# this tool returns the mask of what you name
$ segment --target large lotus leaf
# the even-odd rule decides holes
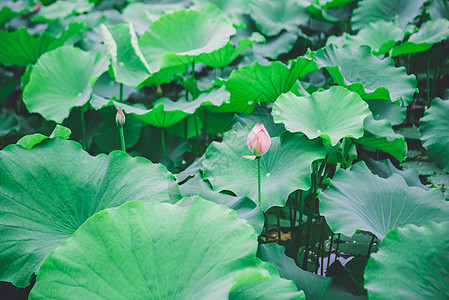
[[[135,2],[133,3],[129,3],[124,9],[122,15],[126,21],[132,23],[136,31],[139,35],[143,35],[147,28],[155,21],[165,14],[173,12],[185,8],[181,3],[162,3],[158,4],[152,3],[145,3]]]
[[[240,219],[246,219],[250,225],[254,227],[256,234],[261,234],[264,223],[264,218],[262,210],[260,209],[260,205],[255,204],[253,201],[246,197],[238,197],[214,191],[209,183],[201,178],[199,172],[185,183],[180,186],[182,197],[188,197],[197,195],[206,200],[214,202],[218,204],[224,205],[236,211]]]
[[[250,5],[251,17],[254,19],[259,30],[266,35],[270,36],[274,36],[283,30],[290,31],[297,31],[299,25],[304,25],[308,23],[310,16],[307,12],[306,8],[297,1],[293,0],[272,1],[268,0],[255,1],[253,0]]]
[[[34,36],[29,33],[26,28],[21,28],[15,31],[11,32],[6,31],[0,32],[0,39],[2,42],[2,47],[0,47],[0,63],[5,64],[11,64],[25,67],[29,64],[35,64],[40,56],[44,53],[52,50],[62,45],[71,37],[84,28],[83,24],[76,23],[72,23],[67,30],[63,32],[59,38],[57,38],[50,34],[44,33],[38,36]]]
[[[383,20],[380,20],[375,22],[370,23],[365,27],[359,31],[356,35],[346,35],[343,39],[339,44],[342,45],[349,45],[356,48],[362,45],[366,45],[371,47],[373,54],[377,55],[381,54],[384,55],[390,52],[391,49],[395,46],[397,42],[401,41],[403,37],[403,30],[396,24],[392,22],[387,22]]]
[[[170,14],[166,14],[150,25],[148,29],[139,40],[139,45],[145,58],[149,63],[153,72],[158,72],[161,68],[176,65],[188,64],[194,61],[196,57],[203,53],[210,53],[223,47],[228,43],[230,36],[234,35],[236,31],[232,24],[224,18],[212,18],[200,12],[192,10],[180,10]]]
[[[338,300],[357,299],[364,300],[368,297],[360,296],[355,296],[343,287],[338,285],[332,277],[324,277],[304,270],[298,267],[294,261],[294,260],[286,256],[284,247],[273,243],[269,244],[263,244],[259,246],[258,253],[259,258],[274,265],[277,269],[281,277],[286,279],[293,280],[299,289],[305,291],[306,299],[311,300],[322,300],[333,299]]]
[[[365,285],[370,299],[449,299],[449,222],[439,223],[429,222],[419,227],[411,224],[402,228],[398,228],[390,232],[381,243],[378,252],[371,255],[365,270]]]
[[[340,85],[345,86],[361,95],[362,99],[381,99],[408,104],[412,102],[417,83],[415,75],[407,75],[405,67],[396,68],[393,59],[388,57],[381,60],[372,54],[369,46],[361,46],[357,48],[346,46],[336,49],[334,45],[330,45],[325,48],[320,49],[315,53],[314,58],[319,68],[326,68],[334,79]]]
[[[47,120],[52,120],[60,124],[67,117],[73,107],[85,105],[91,96],[92,87],[98,77],[108,69],[108,62],[105,56],[101,53],[95,53],[85,52],[79,49],[70,47],[63,46],[42,55],[33,69],[31,73],[30,80],[23,93],[23,100],[27,108],[31,112],[35,112],[40,114]]]
[[[256,43],[264,42],[265,38],[261,35],[255,32],[248,38],[244,39],[240,39],[237,47],[234,47],[232,43],[230,42],[223,47],[210,53],[203,53],[198,57],[197,61],[205,64],[214,68],[223,68],[227,66],[231,63],[248,47]]]
[[[85,222],[73,236],[50,254],[42,265],[37,277],[36,284],[30,293],[30,299],[52,298],[69,299],[228,299],[230,290],[242,284],[271,277],[267,269],[257,268],[255,256],[257,248],[257,240],[253,229],[244,221],[238,219],[235,212],[223,206],[196,197],[185,199],[176,205],[161,203],[144,203],[140,201],[132,201],[117,208],[113,208],[99,212]]]
[[[392,128],[390,122],[386,120],[375,120],[372,116],[365,119],[364,124],[365,132],[364,136],[356,140],[357,143],[365,146],[381,150],[387,152],[400,161],[404,161],[407,153],[407,144],[403,136],[395,133]]]
[[[328,90],[313,93],[310,97],[298,97],[291,92],[281,95],[275,103],[273,109],[274,122],[283,123],[290,132],[303,132],[308,138],[312,139],[320,137],[330,142],[332,146],[336,145],[341,138],[346,137],[352,137],[357,138],[363,136],[363,123],[365,118],[371,115],[367,105],[358,94],[350,91],[344,87],[334,86]]]
[[[420,119],[420,130],[422,134],[421,140],[424,147],[427,151],[427,154],[430,159],[434,161],[437,166],[449,173],[449,100],[443,100],[435,97],[432,102],[432,106],[424,112],[424,117]]]
[[[326,218],[329,225],[334,232],[339,232],[350,237],[358,230],[369,231],[382,240],[386,234],[395,228],[401,227],[410,224],[421,225],[428,220],[433,220],[439,222],[449,220],[449,203],[445,202],[441,192],[435,189],[427,190],[417,187],[410,187],[400,175],[394,174],[386,179],[373,175],[364,162],[360,162],[353,165],[350,170],[339,170],[331,181],[329,187],[320,194],[320,211]]]
[[[231,94],[231,103],[235,102],[240,103],[248,103],[249,101],[264,102],[273,102],[283,93],[290,91],[299,77],[302,77],[311,72],[316,70],[316,64],[305,58],[299,58],[295,61],[292,61],[290,68],[278,61],[272,62],[268,65],[264,66],[257,62],[233,71],[228,79],[225,83],[226,88]]]
[[[36,271],[48,253],[73,234],[84,221],[95,213],[105,208],[120,205],[130,200],[157,201],[175,202],[179,197],[179,190],[173,176],[161,165],[156,165],[143,158],[133,158],[120,151],[113,152],[108,155],[103,154],[93,157],[83,150],[78,143],[60,138],[46,140],[29,150],[16,145],[10,145],[0,152],[0,222],[2,229],[0,233],[0,280],[12,282],[16,286],[23,287],[28,285],[30,276]]]
[[[398,46],[393,49],[392,56],[396,56],[406,54],[421,52],[427,51],[429,49],[435,44],[447,39],[449,36],[449,20],[441,18],[436,20],[430,20],[424,23],[417,33],[412,34],[409,39],[405,42]]]
[[[273,206],[284,206],[289,194],[298,189],[307,190],[310,186],[311,163],[325,156],[323,144],[318,140],[311,141],[305,135],[285,133],[281,139],[277,137],[271,139],[272,144],[268,152],[260,158],[261,162],[261,206],[264,211]],[[229,190],[240,196],[246,196],[258,203],[257,181],[258,175],[258,162],[254,160],[249,160],[241,156],[251,154],[246,142],[251,126],[248,126],[238,132],[232,131],[224,134],[223,143],[213,142],[206,151],[206,159],[203,163],[204,177],[208,179],[215,191]]]
[[[103,24],[101,24],[101,29],[105,45],[109,56],[116,81],[131,86],[137,86],[151,75],[151,70],[149,65],[145,59],[139,47],[137,37],[134,29],[131,23],[126,24],[121,24],[109,29]]]
[[[33,21],[38,22],[50,22],[57,19],[63,19],[68,16],[75,13],[79,14],[90,11],[95,4],[87,0],[58,0],[48,6],[44,6],[40,8],[38,13],[33,19]]]
[[[416,17],[422,13],[423,5],[426,0],[417,0],[413,1],[405,0],[362,0],[358,2],[358,7],[353,11],[353,15],[351,21],[353,30],[357,31],[361,29],[371,22],[374,22],[380,20],[391,21],[395,22],[403,28],[409,23],[413,21]]]
[[[211,92],[202,94],[196,99],[190,102],[183,99],[176,102],[167,97],[160,98],[154,103],[154,107],[151,109],[147,109],[141,105],[132,105],[121,103],[116,101],[103,98],[94,94],[90,103],[95,109],[99,109],[103,107],[113,105],[118,108],[120,107],[126,112],[134,115],[141,120],[146,123],[156,127],[168,127],[173,125],[184,119],[188,116],[194,114],[196,110],[202,107],[220,107],[229,98],[229,94],[224,87],[212,90]]]

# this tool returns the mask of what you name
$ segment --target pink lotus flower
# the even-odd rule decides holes
[[[122,109],[120,107],[118,111],[117,110],[116,118],[116,122],[117,126],[122,127],[125,123],[125,116]]]
[[[271,145],[271,139],[269,134],[264,125],[265,124],[261,124],[257,123],[253,128],[249,134],[247,140],[247,145],[248,147],[253,153],[256,157],[259,157],[265,154],[269,149]]]

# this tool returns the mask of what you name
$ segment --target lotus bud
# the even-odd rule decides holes
[[[249,134],[247,140],[247,145],[248,147],[256,157],[259,157],[265,154],[269,149],[271,145],[271,139],[269,134],[264,125],[265,124],[261,124],[257,123],[253,128]]]
[[[116,115],[116,122],[117,126],[121,127],[125,124],[126,118],[125,120],[125,116],[122,109],[120,108],[119,108]]]
[[[161,85],[157,86],[156,93],[158,97],[162,96],[163,95],[163,91],[161,86],[159,86]]]

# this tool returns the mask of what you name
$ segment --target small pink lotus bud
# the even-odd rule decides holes
[[[265,154],[269,149],[271,145],[271,139],[269,134],[264,125],[265,124],[261,124],[257,123],[253,128],[249,134],[247,140],[247,145],[248,147],[256,157],[259,157]]]
[[[158,97],[162,96],[163,95],[163,91],[161,86],[160,85],[158,86],[157,87],[156,93]]]
[[[119,108],[116,115],[116,122],[117,126],[121,127],[125,124],[126,118],[125,120],[125,116],[122,109],[120,108]]]

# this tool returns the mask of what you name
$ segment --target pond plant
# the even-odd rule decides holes
[[[4,0],[0,7],[0,299],[19,299],[449,299],[449,5],[447,0],[221,0],[138,1],[132,0]]]

